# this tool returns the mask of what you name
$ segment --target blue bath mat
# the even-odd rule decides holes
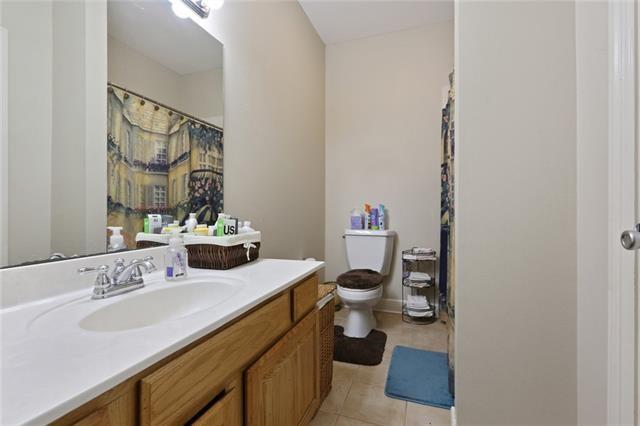
[[[449,409],[453,406],[454,401],[449,391],[448,378],[448,362],[446,353],[427,351],[401,346],[396,346],[393,352],[384,393],[390,397],[426,405]]]

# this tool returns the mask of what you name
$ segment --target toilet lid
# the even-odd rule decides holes
[[[336,282],[342,287],[350,289],[366,290],[377,287],[382,283],[383,277],[380,273],[369,269],[354,269],[339,275]]]

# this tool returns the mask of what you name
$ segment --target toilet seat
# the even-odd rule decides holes
[[[373,269],[353,269],[342,274],[337,277],[337,283],[344,288],[355,290],[367,290],[374,289],[381,285],[383,280],[383,275]]]

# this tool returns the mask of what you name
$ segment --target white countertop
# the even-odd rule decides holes
[[[1,352],[0,363],[0,425],[27,424],[43,424],[55,420],[199,338],[217,329],[324,266],[324,262],[261,259],[227,271],[189,269],[189,279],[205,280],[230,279],[242,283],[237,293],[218,305],[175,319],[149,326],[121,331],[96,332],[83,329],[78,324],[78,320],[95,311],[98,305],[105,306],[114,302],[169,286],[185,285],[185,282],[165,282],[160,271],[145,276],[145,288],[103,300],[90,300],[91,289],[85,288],[0,309]],[[62,311],[61,305],[73,307],[67,311]]]

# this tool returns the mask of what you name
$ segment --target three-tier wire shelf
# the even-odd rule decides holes
[[[430,324],[436,321],[440,315],[440,299],[436,276],[438,260],[435,250],[415,247],[402,252],[403,277],[402,281],[403,299],[402,318],[404,322],[415,324]]]

